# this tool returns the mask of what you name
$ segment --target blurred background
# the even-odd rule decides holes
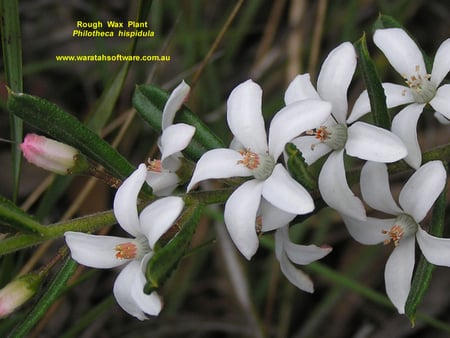
[[[407,318],[362,296],[358,293],[335,283],[322,274],[304,267],[299,267],[310,274],[315,284],[315,293],[311,295],[294,288],[282,274],[272,249],[272,234],[263,235],[261,249],[249,263],[227,242],[219,207],[210,209],[198,228],[193,244],[198,250],[183,261],[160,292],[166,304],[159,317],[140,322],[121,310],[112,297],[112,286],[118,271],[80,268],[74,280],[74,286],[56,303],[30,337],[328,337],[448,337],[449,333],[432,327],[418,320],[413,329]],[[198,78],[187,104],[227,143],[232,139],[226,124],[226,100],[231,90],[241,82],[251,78],[263,87],[263,113],[267,120],[284,105],[283,96],[288,83],[299,73],[310,73],[314,83],[324,59],[331,50],[344,41],[356,42],[366,32],[369,49],[383,81],[402,81],[372,43],[372,26],[380,13],[393,16],[414,36],[425,52],[433,56],[440,43],[449,37],[450,2],[446,0],[245,0],[209,62]],[[20,6],[23,52],[24,92],[42,97],[57,104],[83,121],[89,120],[99,98],[122,66],[122,62],[56,62],[55,55],[127,54],[133,40],[126,38],[85,38],[71,36],[78,20],[87,22],[135,20],[138,1],[40,0],[22,0]],[[169,91],[183,79],[190,83],[238,1],[172,0],[154,0],[147,22],[156,36],[139,40],[135,55],[170,55],[171,62],[133,62],[113,112],[100,133],[108,142],[117,144],[119,151],[135,166],[150,157],[158,157],[157,134],[132,111],[131,100],[136,84],[151,83]],[[46,224],[111,209],[114,191],[102,183],[83,177],[72,179],[57,178],[24,162],[18,203]],[[321,261],[330,268],[384,294],[384,265],[392,247],[364,247],[351,239],[336,213],[326,208],[306,222],[292,226],[291,238],[300,244],[330,244],[334,251]],[[436,267],[430,288],[419,311],[446,323],[450,323],[450,271]],[[62,242],[26,251],[14,257],[14,264],[2,262],[2,285],[21,270],[49,262]],[[418,128],[423,151],[449,142],[448,127],[439,125],[430,114],[423,114]],[[10,144],[0,142],[0,161],[2,168],[0,179],[0,195],[12,198]],[[0,138],[10,139],[5,85],[0,85]],[[363,80],[356,75],[348,94],[350,106],[364,88]],[[401,188],[405,175],[392,180],[394,194]],[[20,320],[18,316],[0,323],[0,330]],[[25,132],[36,131],[25,124]],[[0,81],[5,84],[3,66]],[[120,233],[119,229],[111,228],[110,233]]]

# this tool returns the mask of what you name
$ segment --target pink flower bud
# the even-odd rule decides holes
[[[4,318],[13,312],[31,298],[36,293],[40,286],[42,279],[41,274],[31,273],[20,277],[12,281],[0,290],[0,318]]]
[[[80,154],[78,150],[70,146],[48,138],[34,134],[27,134],[23,142],[20,146],[25,158],[31,163],[37,166],[52,172],[63,175],[74,173],[75,169],[84,169],[88,167],[83,157],[83,163],[80,163]],[[81,170],[75,170],[78,172]]]

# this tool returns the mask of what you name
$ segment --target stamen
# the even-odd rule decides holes
[[[256,230],[257,234],[261,234],[262,232],[262,216],[257,216],[255,221],[256,225]]]
[[[243,159],[238,161],[237,164],[241,164],[252,170],[257,169],[260,164],[260,159],[258,154],[252,152],[248,149],[244,150],[239,151],[239,152],[243,157]]]
[[[421,103],[425,103],[430,101],[434,96],[436,92],[436,87],[430,82],[431,74],[424,74],[426,75],[420,73],[420,66],[416,64],[415,71],[416,73],[410,76],[402,75],[405,80],[406,84],[412,89],[412,93],[416,102]],[[404,95],[403,91],[401,95]]]
[[[398,225],[394,225],[389,231],[385,230],[381,230],[383,234],[387,234],[390,238],[385,240],[384,243],[386,245],[390,243],[391,241],[392,240],[395,246],[398,246],[400,239],[403,237],[404,233],[403,229],[402,227]]]
[[[125,259],[132,259],[136,258],[138,248],[137,247],[134,243],[128,242],[127,243],[123,243],[118,245],[115,247],[116,252],[115,257],[120,260]]]
[[[147,161],[148,165],[147,166],[147,170],[150,171],[156,172],[160,172],[162,171],[161,160],[151,160],[150,157]]]

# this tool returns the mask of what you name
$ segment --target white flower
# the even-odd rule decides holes
[[[178,197],[167,197],[156,201],[144,208],[139,216],[137,209],[137,196],[145,180],[147,172],[145,165],[141,164],[135,172],[125,180],[116,193],[114,201],[114,214],[120,226],[134,238],[94,235],[77,232],[65,232],[65,239],[71,251],[72,258],[81,264],[96,268],[111,268],[126,264],[116,279],[113,290],[117,302],[125,311],[141,320],[147,319],[146,314],[153,315],[158,315],[162,307],[161,299],[155,291],[148,295],[143,292],[145,282],[144,270],[148,261],[153,255],[152,249],[157,241],[173,224],[181,212],[184,206],[183,200]]]
[[[363,204],[353,193],[349,188],[345,174],[344,159],[344,149],[347,154],[361,159],[387,163],[396,161],[406,156],[406,149],[399,137],[384,129],[362,122],[357,122],[349,126],[346,120],[348,107],[347,98],[347,92],[356,68],[356,55],[353,45],[346,41],[330,52],[323,64],[318,78],[316,91],[311,83],[309,74],[298,75],[290,84],[285,94],[285,102],[288,107],[292,103],[307,99],[322,99],[332,104],[331,118],[320,126],[316,125],[314,130],[308,132],[309,136],[302,136],[292,141],[299,149],[308,164],[314,163],[318,159],[326,154],[331,152],[323,166],[319,175],[318,185],[323,199],[331,207],[343,214],[364,220],[366,216]]]
[[[207,179],[237,177],[255,177],[237,188],[226,202],[224,216],[226,225],[232,239],[239,250],[247,259],[251,258],[258,248],[258,239],[255,227],[255,221],[262,198],[273,206],[291,214],[304,214],[310,212],[314,209],[313,201],[307,190],[292,178],[282,164],[276,163],[286,143],[296,136],[313,127],[325,121],[329,115],[331,107],[329,103],[318,100],[306,100],[296,103],[284,108],[273,117],[269,130],[268,142],[261,109],[262,93],[261,87],[249,79],[235,88],[230,95],[227,104],[227,122],[235,138],[230,150],[224,148],[211,150],[203,154],[197,164],[191,181],[188,186],[188,191],[199,182]],[[264,216],[262,220],[264,227]]]
[[[415,239],[428,262],[442,266],[450,266],[450,239],[438,238],[430,235],[422,229],[419,223],[423,220],[443,189],[446,183],[446,172],[441,161],[431,161],[420,167],[409,179],[402,189],[399,196],[399,207],[395,202],[390,191],[387,169],[386,165],[372,162],[367,162],[364,166],[361,173],[361,191],[365,202],[371,207],[387,214],[395,216],[395,218],[383,219],[368,217],[367,221],[363,222],[344,216],[344,221],[351,235],[358,241],[364,244],[373,244],[394,242],[395,247],[388,260],[385,269],[385,277],[386,291],[388,296],[396,307],[399,313],[404,313],[405,304],[410,290],[411,280],[415,262]]]
[[[180,159],[183,155],[181,153],[189,144],[195,132],[195,127],[184,123],[172,124],[176,113],[181,107],[189,95],[190,87],[183,80],[173,91],[169,97],[164,107],[162,115],[162,134],[158,142],[158,145],[161,152],[161,159],[149,161],[149,170],[146,181],[152,188],[155,195],[160,196],[167,196],[175,189],[179,182],[179,178],[176,173],[181,164]]]
[[[275,250],[276,256],[280,264],[280,267],[283,273],[290,282],[300,289],[307,292],[312,293],[314,292],[313,284],[309,276],[300,270],[297,269],[293,263],[302,265],[306,265],[322,258],[332,251],[332,247],[320,247],[313,245],[301,245],[293,243],[289,238],[289,228],[287,225],[276,230],[275,235]]]
[[[404,30],[397,28],[375,30],[374,42],[379,47],[395,70],[405,79],[406,86],[390,83],[382,83],[386,97],[388,108],[408,104],[394,118],[392,122],[392,131],[402,138],[408,150],[408,155],[404,160],[412,167],[417,169],[422,161],[420,148],[417,139],[417,122],[427,102],[438,112],[436,116],[439,121],[444,121],[443,117],[450,119],[450,85],[446,84],[439,86],[450,70],[450,39],[445,40],[438,49],[435,56],[431,74],[427,74],[424,58],[418,46]],[[364,91],[355,103],[351,116],[352,121],[357,119],[370,111],[370,104],[367,91]]]

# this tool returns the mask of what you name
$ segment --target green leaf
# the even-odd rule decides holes
[[[169,94],[155,86],[151,85],[138,85],[133,96],[133,105],[141,117],[153,128],[158,132],[161,132],[161,128],[162,112],[165,104],[168,99]],[[196,131],[191,142],[184,152],[187,157],[195,161],[199,159],[204,152],[211,149],[224,147],[223,142],[191,111],[184,105],[178,112],[175,121],[189,124],[195,127]]]
[[[9,91],[8,106],[9,110],[31,125],[41,130],[56,139],[72,146],[97,163],[103,166],[118,178],[123,179],[129,176],[135,168],[120,154],[105,141],[92,131],[85,126],[77,119],[54,104],[48,101],[38,97],[26,94],[10,92]]]
[[[287,165],[288,170],[294,179],[304,186],[308,190],[317,190],[317,179],[309,170],[309,166],[305,161],[301,153],[293,143],[286,143],[285,150],[288,156]]]
[[[5,72],[6,82],[9,88],[20,93],[23,89],[22,53],[19,9],[18,0],[0,0],[0,28],[2,43],[3,59],[2,59]],[[17,201],[20,179],[22,155],[19,146],[23,138],[23,123],[21,119],[10,113],[10,124],[11,138],[14,142],[11,147],[13,180],[13,200]]]
[[[405,307],[405,312],[414,327],[417,308],[422,301],[431,281],[432,273],[435,267],[434,265],[429,263],[421,253],[420,259],[413,276],[411,288]],[[429,233],[434,236],[438,237],[442,237],[444,229],[445,221],[446,197],[447,188],[444,188],[436,202],[433,211]]]
[[[377,29],[395,28],[399,28],[404,29],[404,27],[395,19],[391,16],[382,14],[380,14],[373,26],[373,32]]]
[[[46,228],[17,206],[11,201],[1,196],[0,197],[0,223],[7,225],[14,228],[19,231],[31,233],[36,233],[40,234],[45,232]]]
[[[146,276],[147,282],[144,288],[144,292],[148,294],[155,290],[163,284],[177,266],[180,261],[184,256],[190,245],[191,240],[199,221],[203,208],[202,204],[195,203],[188,207],[183,213],[176,223],[182,229],[166,244],[163,247],[155,249],[155,253],[149,261],[146,268]]]
[[[368,52],[365,34],[355,43],[355,47],[358,57],[358,62],[360,70],[367,88],[372,113],[375,125],[389,130],[391,126],[391,119],[387,108],[386,99],[382,85],[373,61]]]

